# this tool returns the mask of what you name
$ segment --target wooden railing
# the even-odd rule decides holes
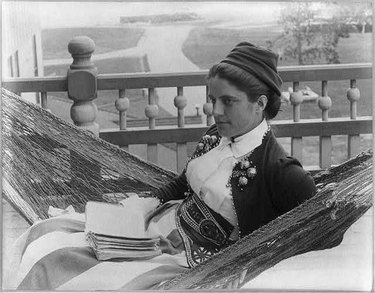
[[[95,65],[91,63],[90,58],[94,48],[93,42],[84,36],[70,41],[69,51],[74,59],[66,77],[53,77],[19,78],[3,80],[3,87],[16,93],[31,92],[41,93],[41,106],[46,108],[48,93],[66,91],[74,103],[72,107],[72,119],[76,125],[91,130],[105,140],[125,148],[133,144],[147,144],[147,160],[158,163],[158,144],[176,143],[177,170],[181,172],[187,157],[187,142],[196,142],[213,121],[212,112],[212,104],[206,99],[203,109],[207,119],[205,125],[199,125],[186,127],[184,123],[184,110],[189,100],[183,94],[185,87],[194,86],[201,86],[206,87],[206,71],[192,72],[188,73],[158,74],[147,73],[141,74],[98,74]],[[356,85],[356,81],[360,79],[372,79],[372,64],[346,64],[344,65],[330,65],[279,67],[278,69],[284,82],[293,82],[293,91],[290,96],[290,101],[293,107],[293,119],[287,120],[272,121],[271,125],[276,131],[277,137],[291,137],[291,154],[302,161],[302,138],[309,136],[319,136],[319,168],[326,168],[331,165],[332,135],[348,135],[348,157],[352,157],[360,152],[360,134],[372,133],[372,117],[357,117],[357,106],[360,96],[360,92]],[[119,129],[104,129],[100,130],[95,122],[96,107],[92,105],[97,93],[100,95],[100,90],[118,90],[118,98],[115,104],[116,108],[119,112]],[[176,87],[176,95],[174,103],[176,108],[178,125],[172,127],[155,127],[155,120],[158,116],[158,107],[156,103],[155,89],[165,87]],[[145,109],[145,114],[149,121],[148,129],[141,128],[133,129],[127,129],[127,113],[131,111],[129,100],[126,96],[126,91],[130,89],[144,89],[148,89],[148,104]],[[350,118],[328,118],[328,112],[332,105],[332,101],[328,94],[328,81],[348,80],[347,98],[350,103]],[[317,103],[321,111],[321,119],[301,119],[301,105],[304,99],[299,89],[299,82],[320,81],[322,85],[322,91]]]

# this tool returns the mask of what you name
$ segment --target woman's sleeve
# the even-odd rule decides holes
[[[187,186],[187,182],[185,173],[184,171],[181,175],[177,176],[170,182],[164,186],[158,189],[154,194],[157,198],[159,198],[162,203],[166,202],[170,200],[181,199],[185,198],[185,191],[186,193],[188,189]]]
[[[280,215],[291,210],[316,194],[316,188],[312,176],[302,168],[301,164],[295,158],[287,157],[286,158],[280,159],[272,166],[272,173],[270,185],[272,200],[275,207]]]

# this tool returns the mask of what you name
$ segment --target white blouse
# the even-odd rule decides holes
[[[186,173],[187,179],[192,189],[208,206],[221,215],[233,225],[236,227],[238,222],[234,209],[229,187],[227,185],[229,178],[236,163],[261,144],[264,135],[268,129],[268,125],[265,119],[258,126],[249,132],[239,137],[235,138],[233,142],[229,139],[225,137],[222,138],[218,146],[214,148],[205,154],[192,160],[188,165]]]

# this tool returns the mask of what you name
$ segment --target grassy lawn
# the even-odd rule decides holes
[[[279,29],[276,27],[272,27],[265,33],[263,29],[253,29],[255,28],[241,30],[223,29],[204,27],[200,27],[192,30],[188,38],[183,45],[183,52],[191,61],[202,69],[208,69],[215,63],[219,61],[232,49],[234,45],[242,41],[248,41],[258,45],[265,46],[267,40],[271,40],[275,38],[279,35]]]
[[[351,33],[349,38],[341,38],[339,42],[338,49],[338,53],[340,57],[340,62],[343,63],[371,62],[372,58],[372,33],[359,34],[361,33],[356,33],[352,34]]]
[[[238,43],[242,41],[247,41],[261,46],[265,46],[268,39],[272,41],[280,35],[280,28],[275,26],[271,26],[267,28],[252,28],[240,30],[232,29],[223,29],[204,27],[196,28],[191,31],[189,36],[183,46],[183,52],[191,61],[202,69],[207,69],[217,62],[224,58],[229,51]],[[341,38],[337,49],[339,54],[341,63],[350,63],[371,62],[372,50],[372,33],[367,33],[363,34],[357,33],[352,33],[349,38]],[[279,62],[279,66],[294,65],[298,65],[297,60],[288,59],[284,59]]]
[[[95,43],[95,53],[97,54],[130,48],[136,46],[140,38],[143,34],[145,30],[138,28],[127,28],[115,27],[101,28],[90,27],[88,28],[61,28],[42,30],[42,38],[43,58],[48,59],[71,58],[67,48],[69,41],[76,36],[80,36],[84,35],[90,37]]]

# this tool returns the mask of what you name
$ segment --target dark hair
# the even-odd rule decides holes
[[[216,76],[228,80],[231,84],[235,86],[240,90],[246,93],[248,98],[251,102],[255,102],[259,96],[263,95],[267,96],[268,101],[264,112],[266,119],[270,119],[274,118],[277,114],[280,108],[281,102],[281,97],[277,94],[264,83],[253,75],[247,72],[236,66],[230,64],[224,63],[219,63],[214,65],[213,65],[209,71],[207,78],[208,79],[212,78]]]

